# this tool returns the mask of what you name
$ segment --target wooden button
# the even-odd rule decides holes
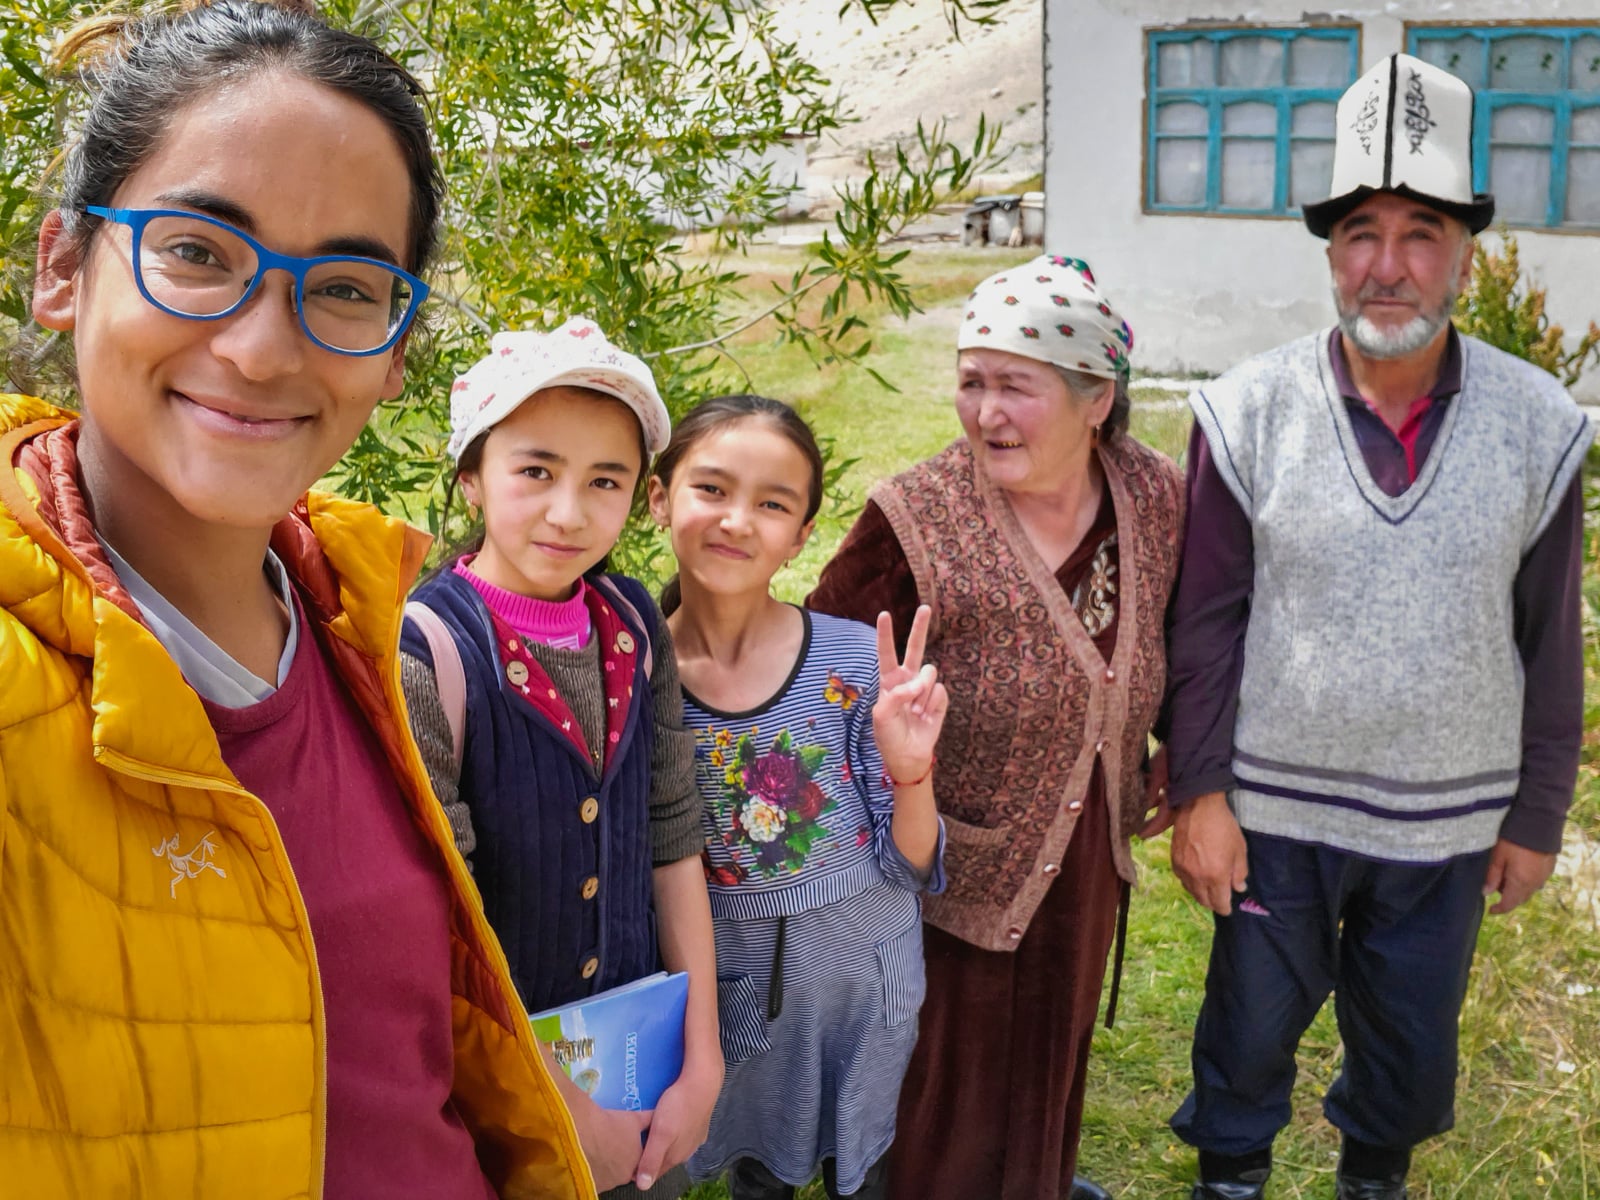
[[[591,796],[585,799],[580,806],[580,818],[586,824],[594,822],[597,818],[599,809],[597,798]]]
[[[634,638],[625,630],[618,632],[615,641],[615,646],[617,651],[625,654],[633,652],[635,645]]]
[[[530,674],[527,667],[522,661],[514,660],[506,665],[506,677],[513,686],[521,687],[527,680]]]
[[[1053,877],[1059,874],[1061,869],[1059,864],[1055,863],[1047,863],[1043,868],[1043,874],[1048,877]]]
[[[1083,801],[1075,799],[1068,804],[1069,811],[1076,812],[1080,811],[1083,807]]]
[[[599,886],[599,882],[598,878],[594,876],[589,876],[583,883],[581,889],[581,895],[584,900],[591,900],[596,896]]]
[[[580,973],[583,979],[590,979],[597,973],[599,966],[599,961],[597,957],[592,956],[583,962]]]

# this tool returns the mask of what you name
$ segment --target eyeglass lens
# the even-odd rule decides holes
[[[206,221],[176,216],[152,217],[142,231],[137,265],[145,288],[156,302],[181,315],[208,317],[225,313],[240,301],[258,274],[259,264],[255,248],[231,231]],[[413,289],[403,276],[380,263],[354,259],[338,259],[311,266],[303,279],[299,305],[306,326],[313,336],[333,349],[367,352],[386,343],[409,312]]]

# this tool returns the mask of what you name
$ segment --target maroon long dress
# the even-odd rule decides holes
[[[896,1142],[890,1152],[889,1190],[894,1200],[1059,1200],[1070,1193],[1082,1118],[1087,1063],[1122,886],[1114,866],[1104,780],[1097,761],[1059,873],[1014,953],[983,950],[930,925],[924,926],[928,994],[920,1015],[919,1041],[901,1091]],[[812,609],[872,622],[880,610],[892,613],[901,647],[918,603],[916,586],[904,553],[885,515],[870,502],[807,601]],[[1104,658],[1110,660],[1118,628],[1116,514],[1108,488],[1095,522],[1055,574]],[[927,657],[937,664],[940,647],[932,644]]]

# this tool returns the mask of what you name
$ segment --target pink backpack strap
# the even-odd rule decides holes
[[[433,609],[417,601],[405,604],[405,616],[412,621],[424,637],[431,651],[434,671],[440,698],[451,732],[453,760],[459,777],[463,755],[466,702],[466,683],[459,649],[450,631],[441,618]]]
[[[642,616],[635,605],[631,603],[613,581],[604,575],[597,574],[589,580],[601,589],[611,600],[620,612],[630,617],[644,635],[643,657],[644,661],[644,670],[647,680],[653,677],[653,649],[651,633],[653,622],[647,622]]]

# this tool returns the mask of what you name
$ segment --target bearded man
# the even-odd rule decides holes
[[[1347,90],[1338,107],[1332,197],[1303,210],[1309,231],[1326,240],[1339,325],[1254,358],[1196,391],[1188,471],[1188,527],[1170,634],[1169,741],[1174,869],[1192,896],[1215,913],[1211,961],[1193,1046],[1194,1087],[1171,1124],[1201,1154],[1194,1200],[1262,1198],[1276,1133],[1289,1121],[1297,1042],[1333,991],[1345,1058],[1323,1106],[1344,1140],[1336,1186],[1339,1200],[1401,1200],[1413,1147],[1452,1126],[1459,1015],[1486,894],[1499,914],[1524,903],[1551,875],[1575,781],[1583,714],[1580,603],[1582,500],[1579,468],[1593,434],[1589,422],[1552,376],[1454,330],[1450,312],[1470,276],[1474,235],[1492,220],[1493,198],[1471,191],[1472,91],[1456,77],[1402,53],[1386,59]]]

